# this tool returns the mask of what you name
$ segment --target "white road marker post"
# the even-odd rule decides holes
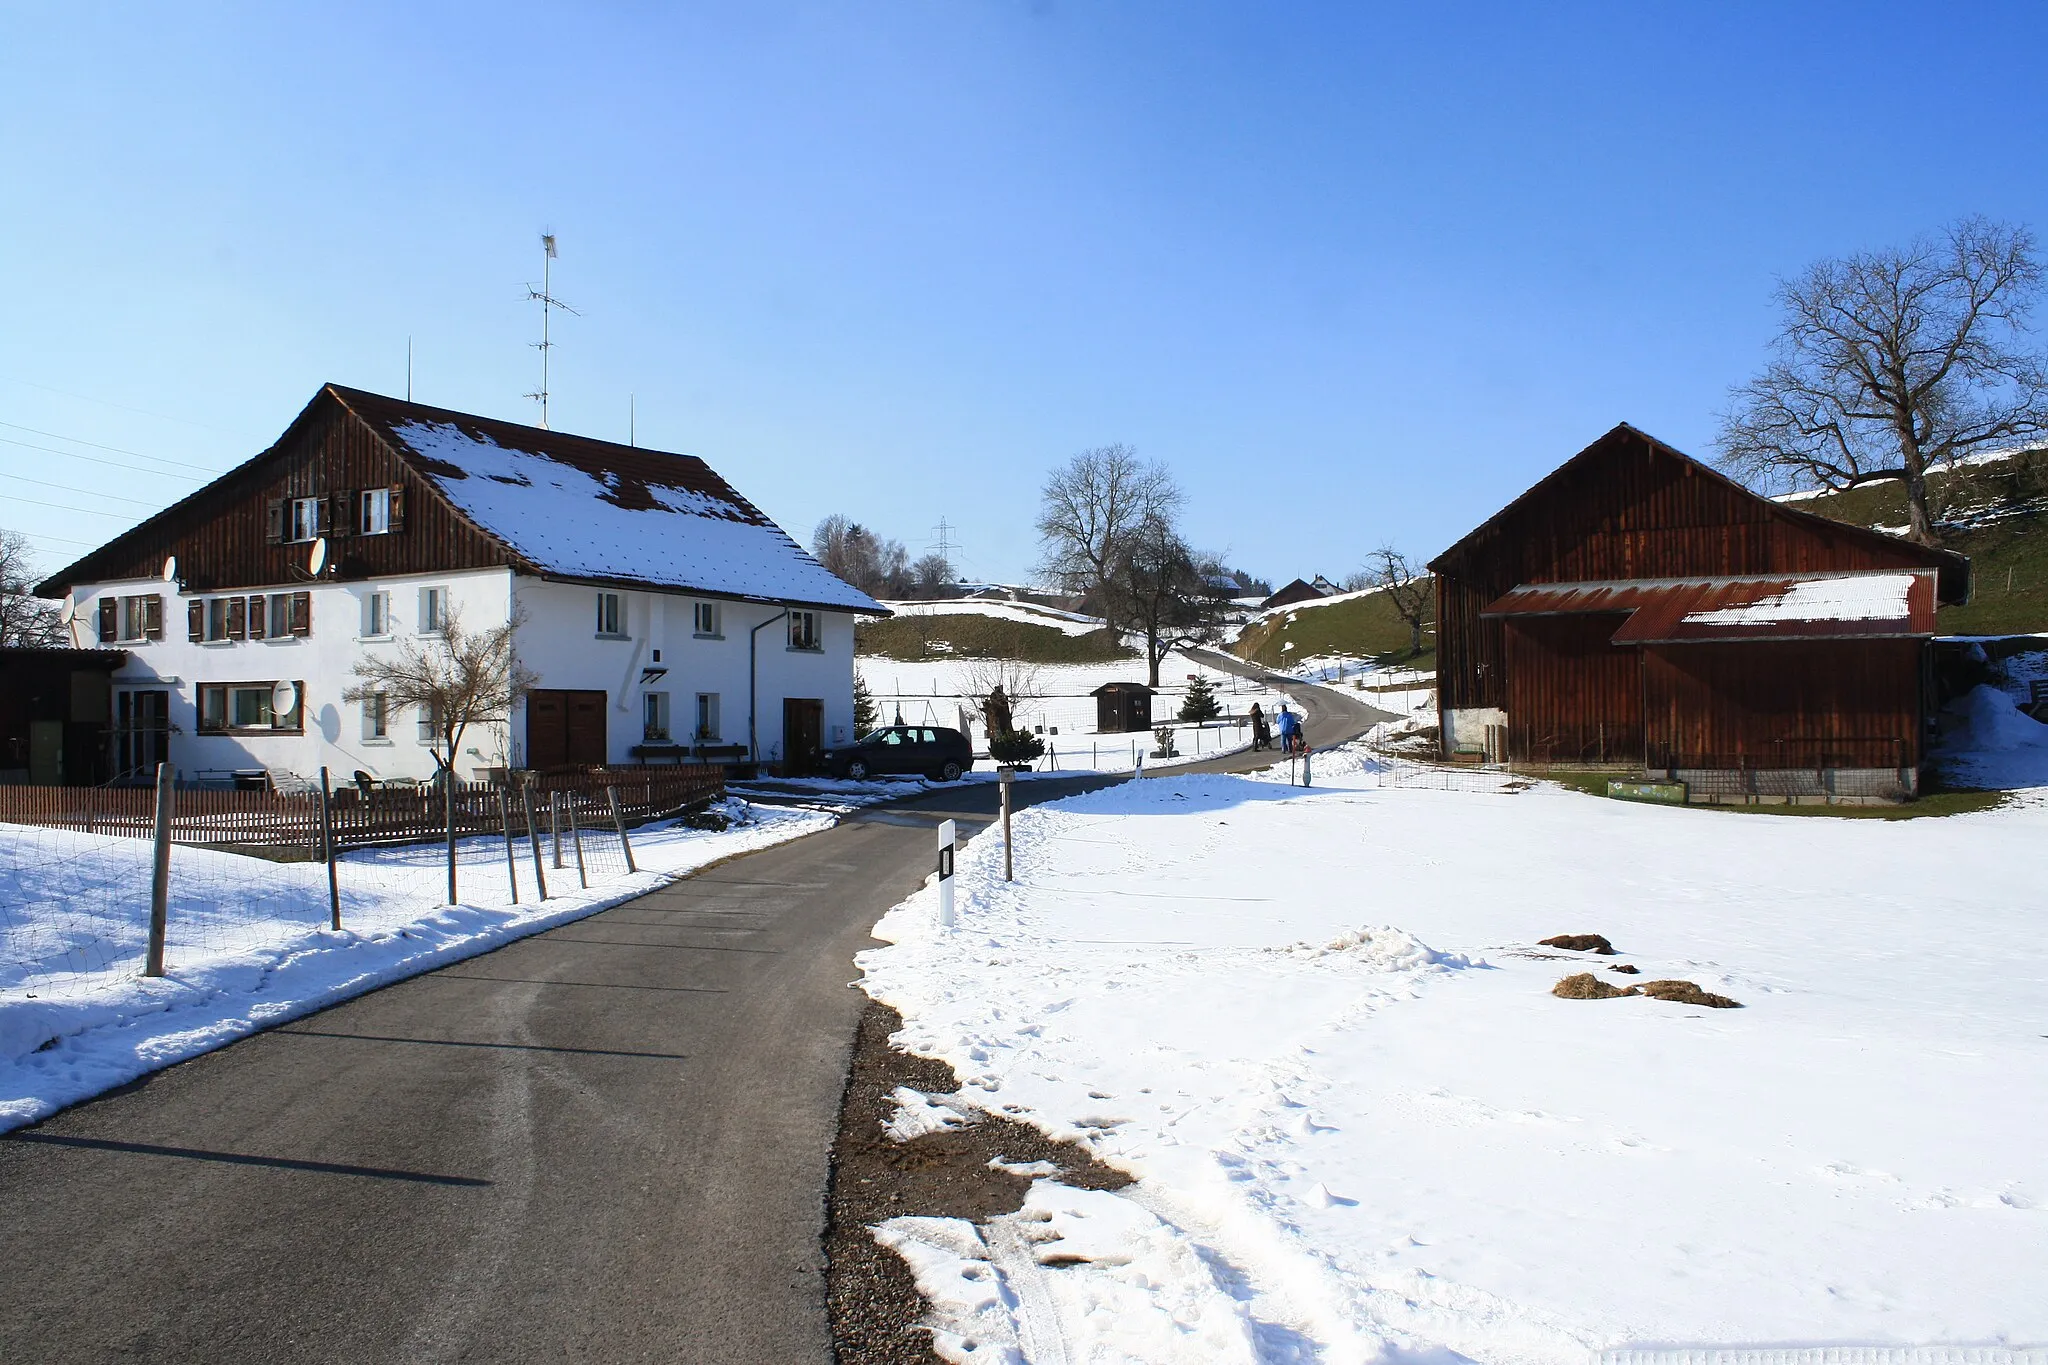
[[[938,922],[943,929],[954,925],[954,866],[956,831],[956,821],[949,819],[939,824],[937,832],[937,866],[939,894]]]
[[[1305,789],[1311,786],[1311,771],[1312,749],[1304,748],[1302,758],[1302,785]]]

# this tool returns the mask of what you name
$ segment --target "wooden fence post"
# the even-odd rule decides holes
[[[580,791],[571,790],[567,806],[570,827],[580,886],[584,889],[588,889],[587,873],[576,810]]]
[[[337,852],[333,832],[329,770],[323,765],[320,773],[321,789],[320,806],[323,853],[327,869],[331,914],[331,928],[338,932],[342,927],[341,913],[338,886]]]
[[[446,824],[446,849],[448,888],[448,904],[453,905],[458,904],[455,805],[456,799],[453,769],[451,765],[443,770]]]
[[[499,806],[512,905],[517,905],[519,901],[516,874],[516,858],[513,843],[507,795],[504,788],[498,788],[497,801]]]
[[[548,898],[544,873],[540,839],[533,804],[530,777],[522,787],[522,800],[540,901]]]
[[[165,973],[164,957],[167,922],[173,806],[173,778],[171,764],[164,762],[158,765],[154,826],[154,851],[149,934],[145,971],[147,977],[162,977]]]
[[[558,870],[563,868],[561,837],[561,821],[560,792],[552,789],[548,794],[551,828],[551,849],[553,866]]]
[[[607,785],[606,792],[611,814],[624,852],[629,874],[638,872],[624,824],[616,787]]]

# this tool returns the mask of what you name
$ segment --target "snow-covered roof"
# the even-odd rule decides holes
[[[831,573],[700,459],[444,411],[336,387],[340,400],[390,441],[394,449],[463,515],[538,571],[564,577],[635,583],[759,601],[887,614],[877,601]]]

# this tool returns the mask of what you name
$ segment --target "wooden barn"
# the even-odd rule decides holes
[[[1688,800],[1894,800],[1916,795],[1928,722],[1931,641],[1936,607],[1968,600],[1971,568],[1964,557],[1822,518],[1760,496],[1624,423],[1607,433],[1431,562],[1438,598],[1439,711],[1445,752],[1527,764],[1640,769],[1646,778],[1682,783]]]

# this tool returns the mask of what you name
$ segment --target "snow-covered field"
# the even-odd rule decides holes
[[[983,615],[998,619],[1048,626],[1070,636],[1081,636],[1102,629],[1106,623],[1102,618],[1045,606],[1035,603],[976,598],[972,599],[910,600],[886,600],[882,603],[897,615],[943,616],[948,615]]]
[[[904,1046],[951,1062],[970,1101],[1075,1137],[1140,1179],[1115,1195],[1037,1183],[1028,1208],[981,1231],[952,1219],[896,1219],[881,1228],[938,1303],[939,1347],[953,1360],[1583,1362],[1592,1350],[1631,1345],[2042,1342],[2048,1325],[2048,746],[2010,743],[2001,761],[2038,788],[1993,812],[1896,822],[1628,805],[1541,786],[1464,792],[1385,787],[1360,749],[1325,756],[1313,791],[1234,776],[1162,778],[1024,811],[1017,820],[1017,882],[1001,883],[999,835],[981,835],[959,857],[957,928],[938,931],[930,888],[890,912],[862,963],[869,992],[905,1014]],[[1723,1011],[1642,998],[1560,1000],[1550,986],[1585,970],[1614,985],[1680,977],[1744,1004]],[[1560,953],[1536,941],[1567,932],[1608,935],[1619,956]]]
[[[1152,747],[1149,734],[1098,734],[1095,688],[1112,681],[1146,681],[1142,659],[1112,663],[1083,665],[1024,665],[1033,680],[1033,696],[1015,707],[1015,720],[1021,727],[1045,726],[1045,740],[1060,770],[1130,770],[1137,749]],[[977,747],[985,746],[986,738],[967,693],[980,661],[964,660],[903,661],[863,655],[855,661],[885,723],[900,713],[906,722],[959,727],[963,720],[972,722]],[[1185,696],[1189,674],[1207,676],[1227,717],[1242,719],[1255,701],[1270,713],[1287,698],[1281,692],[1209,667],[1176,652],[1162,663],[1160,691],[1153,697],[1152,716],[1159,725],[1174,723]],[[1187,760],[1238,747],[1250,742],[1248,731],[1234,725],[1183,734],[1176,742]]]
[[[591,887],[581,890],[572,860],[564,870],[548,870],[550,899],[537,903],[528,848],[518,848],[522,904],[510,904],[501,840],[465,839],[459,852],[460,905],[445,906],[446,871],[440,848],[430,846],[351,852],[339,865],[344,930],[331,932],[325,868],[180,847],[173,849],[166,977],[141,976],[149,912],[151,844],[145,840],[0,825],[0,1110],[2,1132],[152,1071],[390,982],[434,969],[638,896],[700,866],[831,826],[831,813],[758,807],[729,799],[718,808],[737,822],[721,832],[658,824],[631,832],[638,873],[627,874],[614,841],[588,835]]]

